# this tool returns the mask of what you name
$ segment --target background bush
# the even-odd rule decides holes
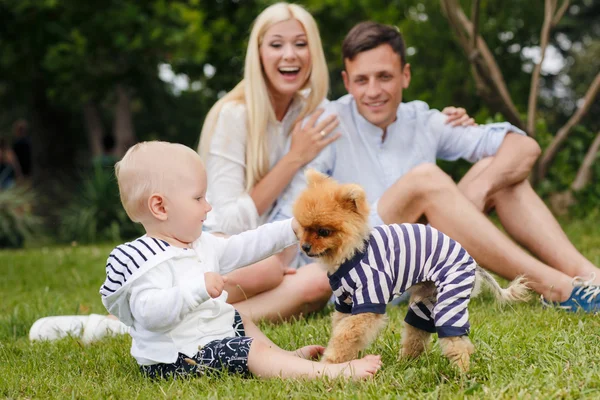
[[[9,189],[0,191],[0,248],[7,247],[13,248],[22,246],[26,240],[32,237],[41,226],[41,219],[32,213],[33,203],[35,199],[35,192],[28,186],[17,186]]]
[[[80,192],[73,196],[73,201],[60,211],[61,221],[59,239],[68,242],[74,241],[85,243],[90,243],[100,241],[108,241],[117,242],[135,238],[143,233],[142,225],[131,222],[122,206],[120,201],[117,182],[112,169],[95,166],[87,176],[82,177]]]

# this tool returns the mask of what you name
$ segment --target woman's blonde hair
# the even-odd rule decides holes
[[[297,121],[312,113],[326,96],[329,88],[329,78],[323,49],[317,25],[312,15],[299,5],[281,2],[272,5],[265,9],[254,21],[249,40],[244,69],[244,78],[238,85],[215,104],[208,113],[201,132],[200,143],[198,151],[206,161],[212,137],[220,113],[224,105],[229,102],[244,103],[246,108],[247,118],[246,163],[246,190],[250,190],[268,171],[270,166],[266,135],[268,123],[277,120],[271,103],[260,57],[259,49],[266,31],[272,26],[277,23],[293,19],[298,20],[302,25],[306,33],[312,66],[307,79],[301,90],[308,89],[305,99],[305,104],[300,113]]]

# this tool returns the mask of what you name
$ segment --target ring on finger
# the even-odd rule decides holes
[[[323,130],[319,132],[321,133],[320,134],[323,139],[326,135],[326,132]]]

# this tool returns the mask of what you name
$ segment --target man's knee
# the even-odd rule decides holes
[[[502,188],[497,191],[491,196],[490,200],[495,204],[501,203],[510,199],[513,199],[517,196],[521,195],[524,191],[529,192],[535,193],[528,179],[524,179],[523,181],[518,182],[506,187]]]
[[[456,190],[456,183],[440,168],[434,164],[426,163],[428,164],[422,164],[410,170],[405,176],[406,178],[410,179],[412,189],[416,195],[423,197],[427,197],[434,193],[447,190]]]

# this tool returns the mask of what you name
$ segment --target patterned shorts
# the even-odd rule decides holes
[[[143,374],[151,378],[184,378],[214,373],[220,373],[224,371],[234,374],[239,374],[243,376],[249,376],[250,372],[248,369],[248,356],[253,338],[246,337],[242,320],[238,312],[236,310],[233,325],[236,336],[212,341],[203,346],[199,352],[192,357],[179,353],[176,361],[172,364],[165,364],[141,365],[140,369]]]

